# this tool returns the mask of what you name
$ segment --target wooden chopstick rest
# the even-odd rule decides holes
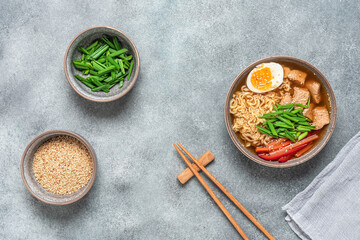
[[[193,173],[189,168],[186,168],[185,170],[180,173],[177,177],[178,180],[183,184],[184,184],[195,175]],[[201,165],[205,167],[206,166],[211,162],[213,161],[215,157],[214,156],[210,151],[208,151],[202,155],[198,160],[198,161]],[[200,168],[194,163],[192,163],[192,167],[198,172],[200,171]]]

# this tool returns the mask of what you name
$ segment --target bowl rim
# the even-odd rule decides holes
[[[253,161],[265,166],[276,168],[283,168],[292,167],[303,163],[309,160],[319,153],[325,146],[331,137],[334,130],[336,124],[337,112],[337,108],[335,95],[331,86],[329,82],[325,76],[315,67],[311,64],[304,60],[295,57],[280,55],[278,56],[274,56],[263,58],[252,63],[245,67],[236,77],[232,83],[227,94],[224,110],[224,114],[227,131],[232,141],[239,150],[247,157]],[[290,61],[299,63],[313,72],[319,75],[320,80],[323,80],[323,84],[327,85],[328,89],[329,99],[332,109],[331,108],[332,112],[330,116],[330,123],[326,134],[322,140],[313,148],[311,154],[306,154],[298,159],[298,161],[289,161],[281,164],[277,164],[273,161],[267,161],[255,156],[240,142],[232,129],[229,110],[229,105],[233,90],[237,86],[243,75],[247,73],[250,69],[257,65],[265,62],[274,61],[286,61]]]
[[[107,26],[95,26],[86,29],[82,31],[74,37],[68,46],[64,57],[64,70],[66,78],[70,85],[79,95],[88,100],[96,102],[110,102],[118,99],[122,97],[130,91],[134,85],[138,77],[139,73],[140,63],[140,59],[138,51],[135,45],[131,39],[123,32],[115,28]],[[66,64],[67,59],[70,48],[75,40],[84,33],[86,32],[98,28],[103,28],[110,29],[116,31],[125,37],[130,43],[134,49],[135,53],[135,59],[137,64],[135,71],[135,75],[132,81],[127,89],[111,98],[103,99],[95,99],[88,96],[80,92],[74,85],[71,81],[68,72]]]
[[[26,147],[22,155],[20,167],[22,179],[25,185],[28,190],[34,197],[43,202],[52,205],[67,205],[75,202],[81,199],[82,198],[89,192],[93,185],[96,177],[97,169],[97,162],[95,153],[92,147],[91,146],[84,138],[77,134],[68,130],[54,129],[55,130],[50,130],[42,133],[38,135],[30,141],[30,142]],[[93,162],[93,172],[85,191],[84,192],[73,199],[69,201],[63,202],[53,202],[45,200],[39,197],[32,191],[27,182],[25,178],[23,166],[24,166],[24,161],[28,151],[31,146],[40,138],[47,135],[54,137],[62,135],[65,135],[73,137],[80,141],[81,143],[85,145],[85,146],[89,152]]]

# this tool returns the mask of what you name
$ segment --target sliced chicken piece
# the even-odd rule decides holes
[[[304,108],[303,115],[313,121],[313,110],[315,106],[315,104],[311,103],[310,102],[309,108],[305,109]]]
[[[288,75],[290,71],[290,68],[288,67],[283,67],[284,73],[284,78],[288,78]]]
[[[305,105],[307,104],[310,94],[309,90],[306,88],[304,88],[294,87],[294,91],[292,103],[299,103]]]
[[[313,130],[317,130],[322,128],[326,125],[329,124],[330,120],[328,111],[327,111],[326,107],[317,107],[313,109],[313,122],[315,126],[315,129]]]
[[[304,85],[306,77],[307,77],[307,74],[304,72],[297,70],[291,70],[288,75],[288,79],[292,81],[294,81],[302,85]]]
[[[289,95],[288,93],[284,95],[280,103],[282,105],[291,104],[292,102],[292,96],[291,98],[290,93]]]
[[[306,88],[310,91],[311,95],[312,98],[314,102],[318,104],[321,100],[320,87],[321,87],[320,83],[314,80],[307,80],[305,84]]]

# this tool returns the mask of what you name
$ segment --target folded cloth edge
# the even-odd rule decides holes
[[[330,177],[343,162],[345,158],[351,151],[360,141],[360,131],[352,138],[349,141],[340,151],[332,162],[316,176],[312,182],[301,192],[296,195],[289,203],[282,207],[282,210],[286,211],[287,215],[285,219],[294,232],[303,240],[308,240],[312,238],[294,221],[292,217],[299,212],[306,203],[329,177]]]
[[[313,194],[332,173],[339,167],[343,160],[343,155],[347,155],[352,148],[357,144],[357,139],[360,138],[360,131],[352,138],[349,141],[340,151],[336,156],[334,160],[328,164],[328,166],[323,169],[306,188],[295,196],[289,203],[282,207],[282,210],[286,211],[288,214],[292,214],[296,213],[292,210],[301,209],[301,204],[305,201],[302,199],[310,199]]]

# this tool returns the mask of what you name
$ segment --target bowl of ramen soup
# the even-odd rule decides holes
[[[236,77],[227,95],[225,106],[225,122],[230,137],[238,149],[249,158],[257,163],[271,167],[281,168],[294,166],[306,162],[320,152],[332,135],[335,126],[337,113],[335,96],[329,83],[323,74],[312,65],[303,60],[286,56],[278,56],[262,59],[250,65]]]

